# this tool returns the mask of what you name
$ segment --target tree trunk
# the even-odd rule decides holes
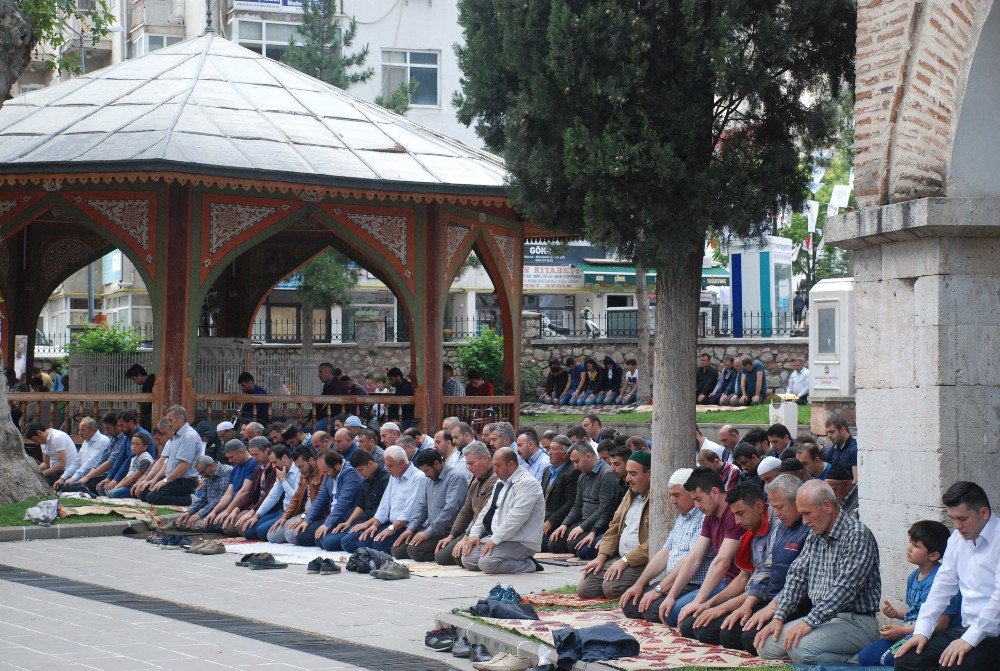
[[[0,107],[10,96],[10,91],[14,83],[30,63],[31,54],[37,42],[29,19],[14,0],[0,0]]]
[[[654,359],[652,439],[653,477],[650,517],[650,547],[661,547],[677,513],[670,504],[666,484],[670,476],[677,468],[692,467],[696,426],[695,415],[696,384],[693,364],[697,348],[697,333],[700,292],[701,249],[692,249],[685,256],[679,249],[677,256],[668,263],[660,262],[656,269],[656,319]]]
[[[637,310],[637,358],[639,374],[636,400],[641,404],[648,402],[652,392],[652,381],[653,361],[650,338],[649,305],[646,276],[646,267],[641,259],[636,261],[635,267],[636,286],[635,290]]]
[[[314,354],[313,307],[312,302],[303,301],[301,305],[301,315],[300,322],[301,334],[302,356],[304,360],[311,362]]]
[[[52,495],[52,490],[42,478],[37,464],[25,452],[22,436],[12,421],[5,385],[0,384],[0,506],[35,497],[43,497]]]

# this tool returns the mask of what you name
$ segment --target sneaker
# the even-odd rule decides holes
[[[307,574],[319,574],[321,570],[321,566],[324,560],[319,556],[307,563]]]
[[[479,671],[525,671],[533,665],[528,658],[511,655],[505,652],[500,652],[489,661],[480,663],[473,664],[473,667]]]
[[[502,597],[505,590],[501,584],[497,583],[490,591],[487,598],[490,600],[498,600]]]
[[[225,554],[226,552],[225,546],[217,540],[208,540],[197,546],[188,549],[188,552],[200,555],[212,555]]]
[[[468,640],[465,636],[463,636],[455,640],[455,641],[451,651],[453,656],[457,658],[469,658],[471,654],[471,646]]]
[[[249,568],[252,570],[277,569],[282,569],[287,568],[288,564],[279,562],[269,553],[260,553],[249,561]]]
[[[457,631],[455,627],[445,626],[439,626],[425,633],[425,646],[430,639],[436,637],[444,635],[450,632],[453,635],[457,635]]]
[[[447,652],[451,651],[456,640],[453,634],[442,634],[425,642],[426,647],[437,652]]]
[[[250,560],[257,556],[257,553],[251,553],[242,556],[235,564],[236,566],[245,567],[249,567],[250,563]]]
[[[509,585],[508,588],[503,591],[503,594],[499,600],[503,603],[511,605],[517,605],[522,601],[522,597],[518,593],[513,587]]]
[[[341,572],[341,568],[331,559],[327,558],[322,560],[321,565],[320,573],[323,575],[329,575],[339,573]]]
[[[393,580],[406,579],[410,577],[410,572],[408,567],[395,561],[387,561],[376,573],[376,577],[385,580]]]
[[[172,535],[163,539],[163,540],[160,544],[160,549],[175,550],[183,549],[191,546],[191,540],[185,535]]]

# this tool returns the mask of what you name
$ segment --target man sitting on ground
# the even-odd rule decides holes
[[[549,448],[550,464],[543,473],[541,482],[545,503],[546,514],[543,530],[542,550],[548,552],[548,537],[554,529],[559,527],[575,503],[578,483],[580,473],[570,461],[568,452],[571,442],[565,435],[558,434],[550,441]]]
[[[697,457],[698,453],[705,449],[709,449],[716,453],[719,458],[725,461],[725,452],[723,447],[705,437],[698,426],[696,426],[695,447],[695,460],[697,463]]]
[[[850,434],[849,425],[843,417],[838,415],[833,417],[826,422],[826,433],[832,445],[823,453],[824,460],[832,464],[840,464],[852,472],[854,483],[858,482],[858,471],[857,462],[858,448],[856,439]]]
[[[786,449],[794,449],[796,446],[795,442],[790,433],[788,428],[778,422],[768,427],[767,432],[767,439],[770,446],[771,450],[768,454],[780,456]]]
[[[317,545],[328,551],[343,551],[341,541],[350,534],[352,529],[373,518],[390,480],[390,474],[373,457],[369,452],[359,451],[351,456],[351,467],[361,476],[362,481],[354,500],[354,508],[346,520],[331,528],[329,533],[315,541]]]
[[[372,430],[368,428],[364,428],[359,431],[356,439],[359,449],[366,451],[374,458],[378,465],[384,468],[384,449],[378,445],[378,435]]]
[[[721,459],[729,463],[733,463],[733,452],[740,441],[740,435],[739,431],[736,427],[727,424],[721,427],[718,431],[718,442],[723,448],[723,452]]]
[[[467,532],[484,507],[489,503],[497,479],[494,473],[491,454],[485,444],[479,441],[473,441],[464,447],[463,454],[466,467],[472,477],[467,487],[464,503],[453,523],[449,534],[438,542],[435,550],[435,561],[441,565],[456,565],[462,554]]]
[[[810,375],[809,369],[805,368],[801,358],[795,358],[792,360],[793,370],[789,376],[786,391],[789,394],[793,394],[797,397],[795,402],[801,405],[808,403],[809,389],[810,383],[809,379]]]
[[[756,470],[757,475],[764,484],[766,489],[766,485],[781,475],[781,467],[782,463],[780,459],[768,456],[760,460]]]
[[[824,461],[819,447],[814,444],[808,443],[796,445],[795,450],[796,459],[802,464],[805,471],[811,479],[825,480],[832,465]]]
[[[724,589],[706,601],[693,613],[680,623],[680,629],[683,636],[711,645],[719,645],[722,626],[730,614],[740,608],[751,595],[758,599],[763,598],[762,587],[770,576],[771,567],[768,561],[776,523],[771,517],[764,493],[745,481],[727,493],[726,499],[738,524],[744,530],[736,557],[736,563],[741,573]],[[774,595],[766,595],[767,600]]]
[[[581,422],[582,427],[586,433],[589,440],[594,443],[595,448],[602,438],[603,428],[602,421],[598,414],[590,413],[585,416]]]
[[[616,511],[611,523],[600,544],[597,557],[584,568],[584,577],[578,585],[577,593],[580,598],[596,598],[617,599],[642,575],[648,561],[648,511],[651,455],[647,452],[638,452],[630,456],[626,466],[629,490]],[[614,558],[613,564],[606,564]]]
[[[434,442],[435,448],[441,455],[444,461],[445,466],[457,470],[465,479],[467,485],[472,476],[464,461],[461,450],[457,449],[454,442],[451,434],[443,429],[434,434]]]
[[[85,417],[80,420],[78,431],[80,435],[84,440],[78,453],[78,466],[74,471],[65,470],[52,487],[58,491],[88,491],[86,476],[106,461],[111,445],[110,439],[105,435],[99,432],[97,423],[93,418]]]
[[[749,357],[744,357],[741,362],[742,370],[737,383],[738,388],[735,394],[729,398],[729,406],[747,406],[760,404],[766,401],[767,394],[766,373],[762,363]]]
[[[434,442],[432,437],[423,433],[421,429],[415,426],[412,426],[404,431],[403,435],[408,436],[413,439],[418,451],[434,448]]]
[[[298,447],[292,453],[294,462],[299,471],[299,481],[298,486],[289,503],[285,508],[281,515],[267,531],[267,541],[271,543],[294,543],[299,524],[305,519],[305,514],[309,509],[318,494],[325,472],[317,466],[317,458],[308,447]],[[309,525],[305,524],[303,529]]]
[[[249,450],[239,439],[228,440],[224,447],[225,455],[232,468],[229,472],[229,484],[220,499],[202,515],[206,529],[213,531],[221,531],[224,525],[224,521],[233,511],[231,504],[237,496],[248,495],[258,468],[267,455],[266,451],[262,451],[258,446],[267,444],[267,438],[260,437],[251,439],[251,444],[255,446]]]
[[[240,436],[244,443],[248,443],[251,438],[264,435],[264,425],[258,422],[249,422],[242,425],[240,429]]]
[[[614,474],[619,481],[619,490],[616,505],[617,506],[626,495],[630,488],[627,479],[627,463],[631,456],[632,452],[630,448],[624,445],[616,445],[611,452],[608,464]]]
[[[282,430],[282,438],[285,445],[293,448],[301,446],[312,447],[311,436],[296,425],[291,425]]]
[[[841,464],[832,464],[824,479],[834,491],[838,503],[844,513],[858,517],[859,513],[858,485],[854,482],[852,473]]]
[[[741,481],[741,473],[739,469],[733,465],[724,461],[712,449],[702,449],[698,455],[698,466],[708,468],[717,473],[718,473],[724,484],[725,491],[728,492],[735,488]],[[764,490],[758,488],[762,495]]]
[[[493,467],[498,479],[490,503],[480,512],[463,546],[462,564],[469,570],[478,570],[488,574],[528,573],[543,569],[532,557],[540,548],[544,511],[544,503],[541,486],[518,462],[516,452],[503,446],[493,455]]]
[[[578,482],[576,499],[573,506],[561,525],[550,533],[548,544],[550,553],[574,553],[581,559],[593,559],[596,555],[596,544],[599,536],[606,531],[618,502],[618,480],[610,469],[586,443],[580,443],[570,452],[570,459],[574,466],[581,474]]]
[[[196,459],[204,454],[204,444],[197,432],[189,423],[186,409],[178,405],[169,407],[166,414],[171,429],[174,433],[171,443],[170,453],[166,465],[166,474],[163,479],[150,487],[145,500],[153,505],[190,505],[192,495],[197,484],[198,473],[194,466]]]
[[[1000,618],[997,607],[1000,590],[1000,523],[992,514],[989,500],[983,488],[972,482],[958,481],[943,494],[942,501],[955,527],[948,540],[943,559],[917,618],[913,635],[895,654],[897,670],[904,671],[920,671],[941,668],[960,669],[964,671],[989,671],[996,668],[1000,650]],[[936,632],[936,624],[956,594],[961,594],[961,625]]]
[[[195,467],[201,478],[201,484],[195,492],[194,501],[175,522],[175,528],[183,530],[203,531],[206,526],[205,518],[222,499],[230,485],[230,478],[233,467],[229,465],[217,463],[213,458],[203,454],[195,460]]]
[[[247,540],[266,540],[269,529],[282,515],[298,488],[300,473],[288,448],[284,446],[277,446],[271,449],[270,458],[271,469],[276,477],[270,490],[254,511],[243,520],[241,527]]]
[[[342,455],[334,450],[327,450],[321,457],[318,464],[324,476],[315,499],[307,511],[301,523],[291,536],[289,542],[305,547],[321,544],[323,539],[332,531],[348,521],[353,511],[363,483],[363,476],[343,459]]]
[[[347,428],[341,428],[336,430],[332,438],[332,443],[335,448],[341,455],[346,462],[349,462],[351,456],[358,447],[354,441],[353,437]],[[327,435],[324,431],[313,435],[314,445],[316,440],[316,435],[322,433],[323,438]],[[321,439],[319,443],[324,444],[325,440]]]
[[[445,466],[442,455],[433,449],[420,451],[414,463],[427,479],[415,511],[406,528],[393,545],[391,552],[395,559],[411,559],[418,562],[433,562],[438,542],[447,536],[465,499],[467,488],[466,480],[460,471]]]
[[[390,480],[374,517],[351,528],[351,533],[341,540],[342,550],[352,553],[360,547],[368,547],[384,552],[390,552],[394,542],[405,529],[415,512],[426,481],[424,474],[411,463],[402,447],[394,445],[387,448],[385,453],[386,469],[390,475]]]
[[[726,355],[723,359],[723,366],[719,373],[716,384],[712,392],[704,402],[705,405],[729,405],[729,398],[736,393],[736,382],[738,375],[734,361],[734,357],[730,355]]]
[[[251,440],[248,449],[251,456],[258,465],[249,484],[241,488],[233,497],[223,514],[217,516],[218,524],[221,528],[222,532],[228,535],[243,535],[240,522],[253,513],[270,491],[277,479],[276,475],[270,463],[270,455],[272,447],[267,439],[260,437]]]
[[[536,431],[528,427],[524,427],[518,432],[516,440],[516,450],[522,461],[521,465],[534,477],[540,482],[545,469],[550,465],[550,456],[540,449],[539,439]]]
[[[878,547],[871,531],[856,518],[842,513],[831,488],[824,481],[810,480],[801,487],[796,498],[796,506],[811,530],[801,554],[788,571],[785,584],[778,597],[774,617],[758,634],[755,641],[759,656],[765,659],[789,659],[799,664],[830,664],[847,662],[863,648],[879,638],[875,615],[880,605],[881,589]],[[806,596],[811,601],[811,609],[805,617],[793,620],[790,616]]]
[[[699,404],[705,404],[714,392],[719,376],[719,371],[711,365],[711,356],[705,352],[699,355],[699,366],[696,372],[696,392],[697,396],[696,401]]]
[[[396,445],[398,440],[401,436],[401,432],[398,425],[393,422],[386,422],[380,427],[379,434],[380,440],[384,448],[388,448],[389,446]]]
[[[131,488],[152,466],[154,462],[148,451],[151,441],[148,433],[142,432],[137,432],[132,436],[131,447],[133,456],[129,463],[129,467],[125,475],[109,493],[110,498],[129,498],[131,494]]]
[[[761,462],[761,457],[755,449],[746,443],[742,443],[735,448],[734,455],[734,462],[742,471],[742,481],[749,482],[758,487],[763,493],[764,489],[764,483],[758,473],[758,468]]]
[[[42,475],[50,486],[60,479],[64,472],[75,473],[79,466],[78,451],[74,442],[70,436],[61,430],[47,427],[40,423],[31,423],[24,429],[24,437],[39,444],[43,454],[43,459],[40,466]]]
[[[668,480],[668,492],[671,504],[678,514],[664,546],[653,556],[640,576],[622,596],[619,602],[626,617],[633,619],[644,619],[650,622],[660,622],[659,607],[673,585],[685,558],[695,549],[706,516],[695,506],[690,494],[683,487],[693,472],[690,468],[676,470]],[[707,555],[698,568],[695,574],[679,592],[681,596],[697,591],[702,586],[713,556]],[[650,582],[665,571],[665,576],[662,580]]]
[[[726,494],[720,477],[709,469],[697,468],[683,487],[690,493],[695,505],[705,514],[699,540],[680,568],[667,595],[659,606],[660,620],[670,626],[676,626],[706,601],[726,587],[740,573],[735,563],[736,552],[743,532],[736,522],[733,512],[726,501]],[[695,575],[710,551],[715,554],[702,585],[697,591],[683,594],[685,587]]]

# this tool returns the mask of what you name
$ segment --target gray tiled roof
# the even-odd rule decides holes
[[[197,166],[200,171],[279,175],[286,172],[288,180],[307,175],[312,179],[422,185],[433,191],[450,186],[496,192],[504,185],[505,166],[499,157],[463,144],[217,36],[207,34],[8,101],[0,109],[0,169],[24,171],[40,165],[98,169],[123,162],[150,162],[157,165]]]

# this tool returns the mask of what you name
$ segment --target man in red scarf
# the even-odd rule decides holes
[[[748,482],[741,482],[728,492],[726,498],[737,522],[745,531],[739,542],[735,563],[741,572],[727,587],[698,607],[695,612],[680,623],[681,635],[709,644],[719,645],[721,627],[727,616],[739,607],[750,596],[758,596],[772,569],[766,560],[770,553],[776,524],[763,492],[759,488]]]

